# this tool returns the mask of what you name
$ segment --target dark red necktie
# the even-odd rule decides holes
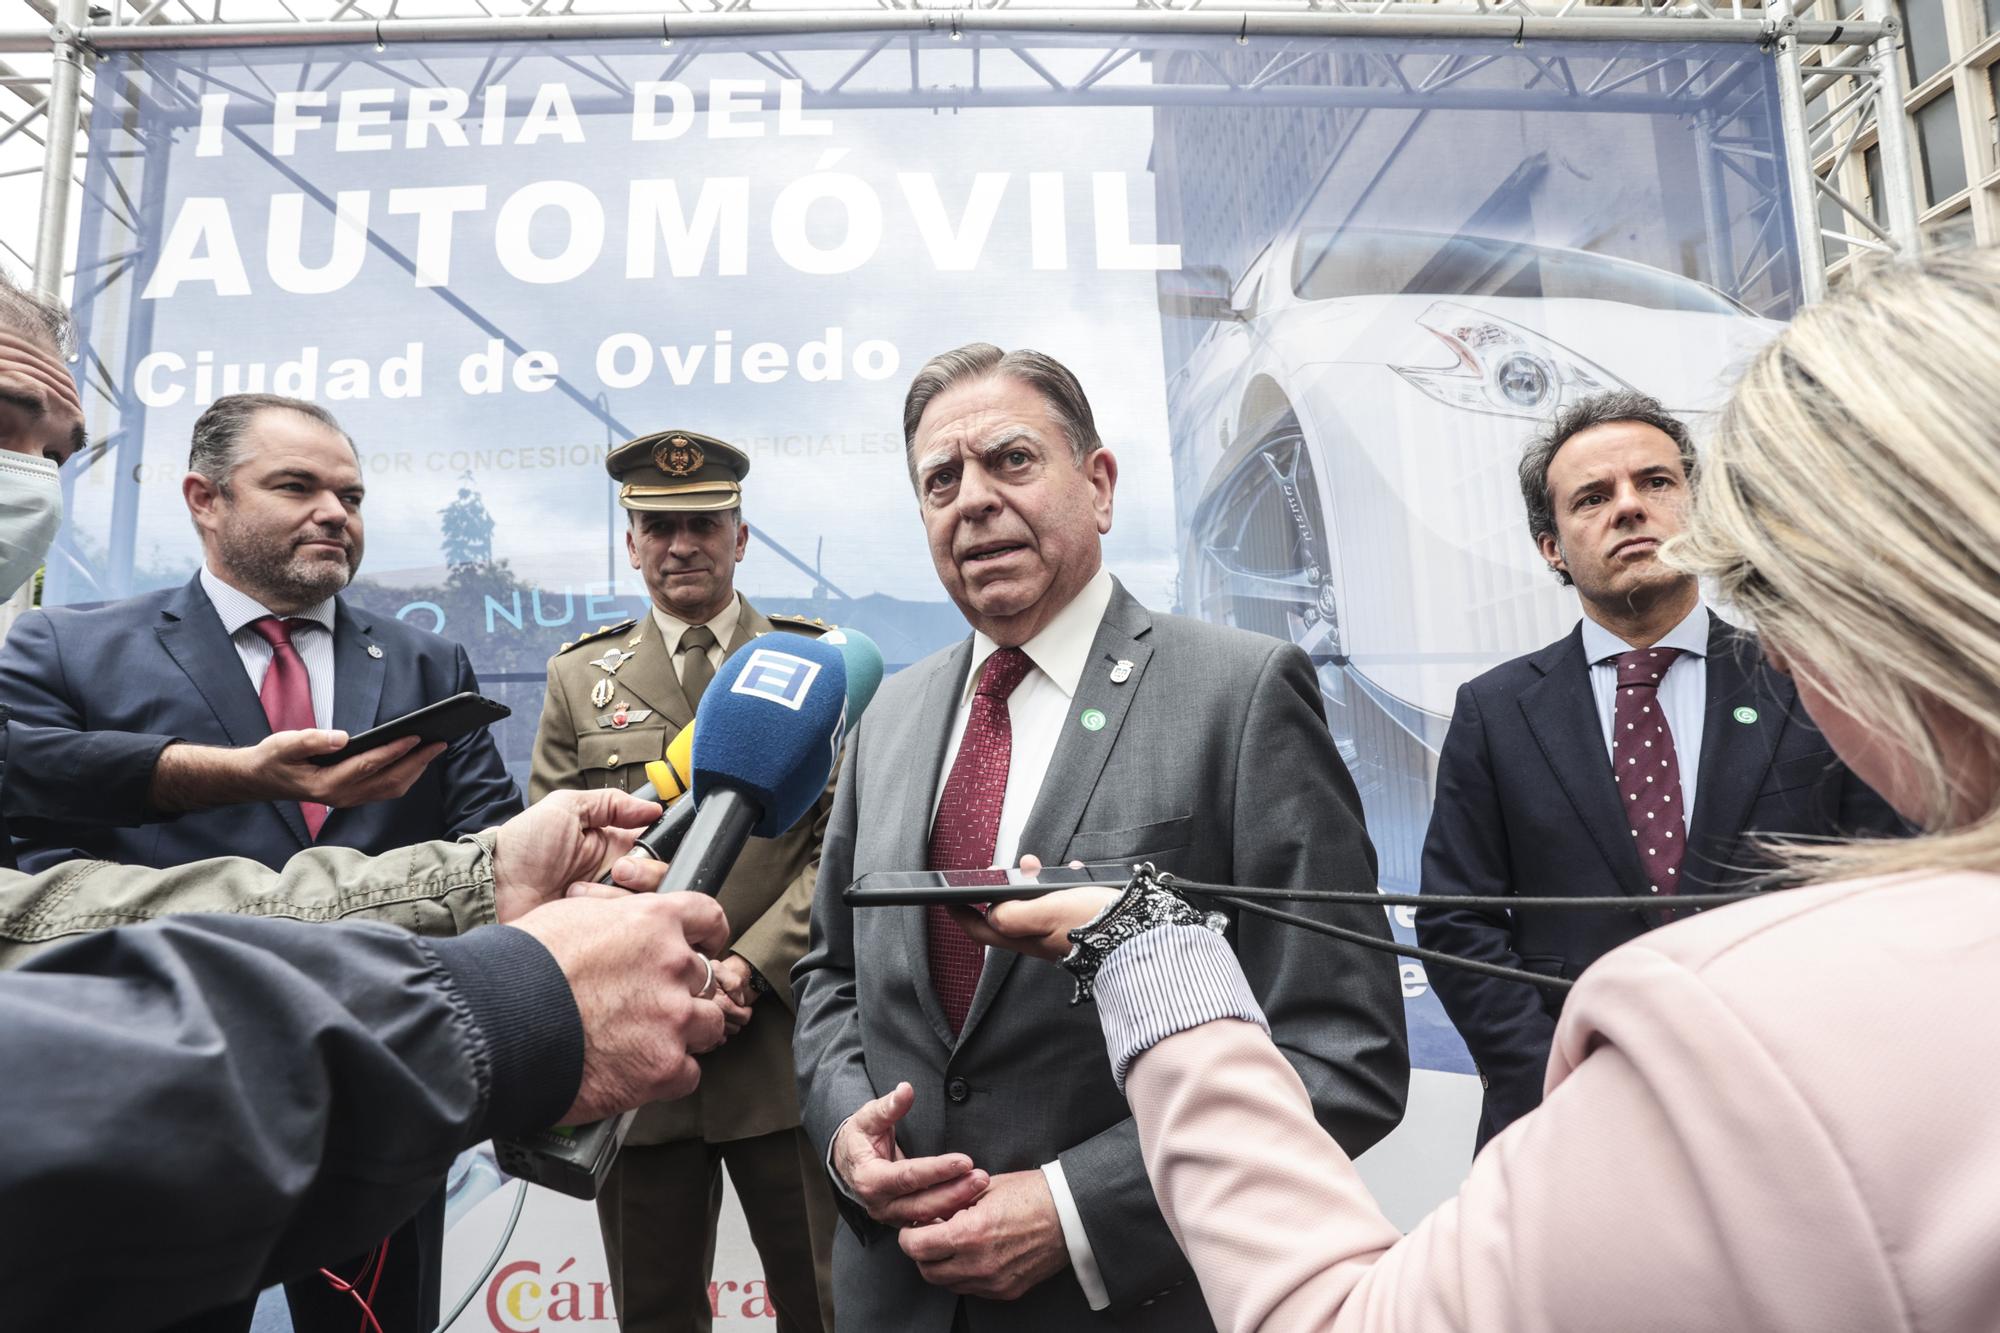
[[[1612,752],[1617,786],[1638,854],[1655,893],[1675,894],[1684,853],[1686,824],[1682,809],[1682,790],[1674,739],[1657,695],[1660,681],[1682,649],[1661,647],[1628,651],[1614,658],[1617,675]]]
[[[316,726],[309,674],[291,638],[292,631],[315,624],[304,619],[281,620],[268,616],[252,621],[249,627],[268,642],[274,654],[261,686],[260,698],[272,732],[311,729]],[[329,806],[301,801],[300,809],[311,838],[316,838],[329,813]]]
[[[938,804],[928,847],[928,868],[935,870],[976,870],[992,866],[1011,757],[1011,725],[1007,701],[1034,665],[1019,648],[1004,648],[994,652],[982,668],[961,742]],[[981,973],[984,949],[962,931],[945,907],[927,907],[928,953],[934,989],[956,1035],[963,1026]]]

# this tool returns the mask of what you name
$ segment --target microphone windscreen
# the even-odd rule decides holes
[[[847,673],[846,726],[851,730],[856,727],[883,679],[884,661],[879,647],[869,636],[855,628],[843,626],[832,629],[822,636],[820,642],[835,644],[840,650]]]
[[[686,794],[686,785],[684,779],[665,758],[646,762],[644,769],[648,779],[643,795],[648,799],[654,800],[663,805],[670,805]]]
[[[812,807],[832,773],[843,737],[847,679],[839,647],[799,635],[768,635],[750,640],[729,657],[704,693],[692,749],[692,798],[701,802],[713,788],[734,788],[754,800],[764,812],[752,834],[772,838],[790,828]]]
[[[656,791],[658,801],[669,806],[686,794],[691,784],[693,737],[697,721],[690,720],[676,735],[668,745],[661,760],[649,762],[646,766],[646,772]]]

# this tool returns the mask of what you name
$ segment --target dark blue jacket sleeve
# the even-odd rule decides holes
[[[500,824],[525,808],[519,786],[507,771],[490,728],[484,726],[451,744],[435,763],[445,785],[445,826],[436,836],[449,839],[465,836]],[[455,645],[457,683],[453,692],[479,692],[479,682],[463,648]]]
[[[0,1280],[11,1294],[8,1321],[24,1328],[156,1328],[360,1250],[413,1215],[461,1149],[487,1137],[551,1124],[570,1106],[582,1076],[583,1034],[575,1004],[557,962],[534,937],[508,927],[484,927],[456,940],[427,941],[389,927],[192,915],[86,937],[48,950],[0,981],[0,1137],[0,1214],[15,1220],[0,1251]]]
[[[1461,687],[1438,763],[1435,800],[1423,852],[1420,887],[1423,894],[1496,896],[1514,893],[1506,829],[1497,781],[1477,700],[1470,686]],[[1428,978],[1486,1081],[1489,1111],[1498,1125],[1507,1123],[1539,1105],[1555,1024],[1534,986],[1442,966],[1427,969]],[[1484,962],[1519,968],[1510,915],[1501,909],[1425,908],[1414,915],[1418,941],[1425,947]]]
[[[35,819],[65,824],[132,826],[165,818],[149,804],[150,785],[159,753],[177,738],[169,735],[86,729],[76,701],[78,685],[69,678],[54,625],[44,612],[26,613],[7,634],[0,650],[0,702],[8,713],[6,761],[12,778],[0,790],[4,811],[18,833]],[[97,688],[116,688],[100,681]]]

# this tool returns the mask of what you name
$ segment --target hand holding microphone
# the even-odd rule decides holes
[[[713,897],[750,836],[781,834],[812,808],[831,775],[843,740],[848,678],[839,647],[799,636],[772,635],[750,641],[725,662],[702,699],[702,725],[692,740],[690,794],[637,840],[657,856],[658,829],[684,807],[693,810],[657,888],[667,898],[627,903],[576,901],[556,906],[612,910],[649,903],[681,910],[671,898],[690,893]],[[629,1128],[632,1111],[651,1097],[633,1095],[637,1083],[607,1079],[600,1095],[623,1112],[609,1119],[495,1144],[504,1170],[577,1197],[594,1199]],[[674,994],[660,1002],[678,1010],[684,997],[722,1024],[722,1009],[695,994],[707,988],[708,967],[698,976],[675,975]],[[694,1073],[674,1095],[685,1095],[698,1082],[698,1069],[687,1059],[674,1062],[676,1073]],[[672,1052],[646,1046],[649,1037],[632,1036],[642,1054],[672,1060]],[[721,910],[711,902],[703,907],[719,916]],[[712,952],[726,945],[726,930]],[[658,988],[658,977],[641,983]]]
[[[513,923],[548,947],[570,984],[586,1036],[583,1075],[564,1125],[595,1121],[650,1101],[686,1096],[699,1082],[699,1069],[694,1057],[722,1043],[724,1020],[714,1004],[696,995],[708,970],[704,960],[726,946],[729,926],[718,904],[700,897],[643,895],[616,901],[569,900],[546,904]]]
[[[560,899],[575,883],[596,877],[604,865],[624,856],[640,832],[658,820],[658,804],[639,796],[607,789],[588,792],[556,791],[498,827],[492,836],[496,918],[505,925],[544,903]],[[631,873],[625,871],[625,888],[638,888]]]

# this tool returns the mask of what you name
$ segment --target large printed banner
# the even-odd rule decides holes
[[[191,422],[216,395],[258,388],[322,401],[355,438],[366,473],[366,558],[353,600],[464,642],[489,692],[516,710],[498,736],[523,780],[550,652],[645,605],[602,460],[609,445],[673,425],[731,438],[752,456],[744,511],[755,532],[738,584],[759,606],[859,625],[901,667],[966,632],[931,570],[902,454],[899,405],[910,375],[930,354],[974,339],[1048,350],[1078,371],[1122,470],[1108,563],[1143,602],[1297,641],[1318,664],[1330,725],[1362,791],[1386,889],[1414,889],[1436,751],[1462,681],[1567,632],[1576,607],[1534,557],[1513,473],[1521,443],[1565,400],[1631,385],[1697,417],[1716,404],[1729,371],[1793,309],[1797,280],[1771,69],[1756,49],[1689,45],[1066,36],[936,33],[116,54],[99,70],[78,278],[94,456],[67,476],[69,520],[46,578],[50,603],[93,603],[188,579],[199,557],[179,492]],[[482,1296],[495,1328],[607,1323],[586,1282],[572,1300],[514,1268],[514,1296]],[[1470,1065],[1414,961],[1403,968],[1416,1063],[1464,1073]],[[762,1318],[754,1300],[732,1291],[717,1318]]]

